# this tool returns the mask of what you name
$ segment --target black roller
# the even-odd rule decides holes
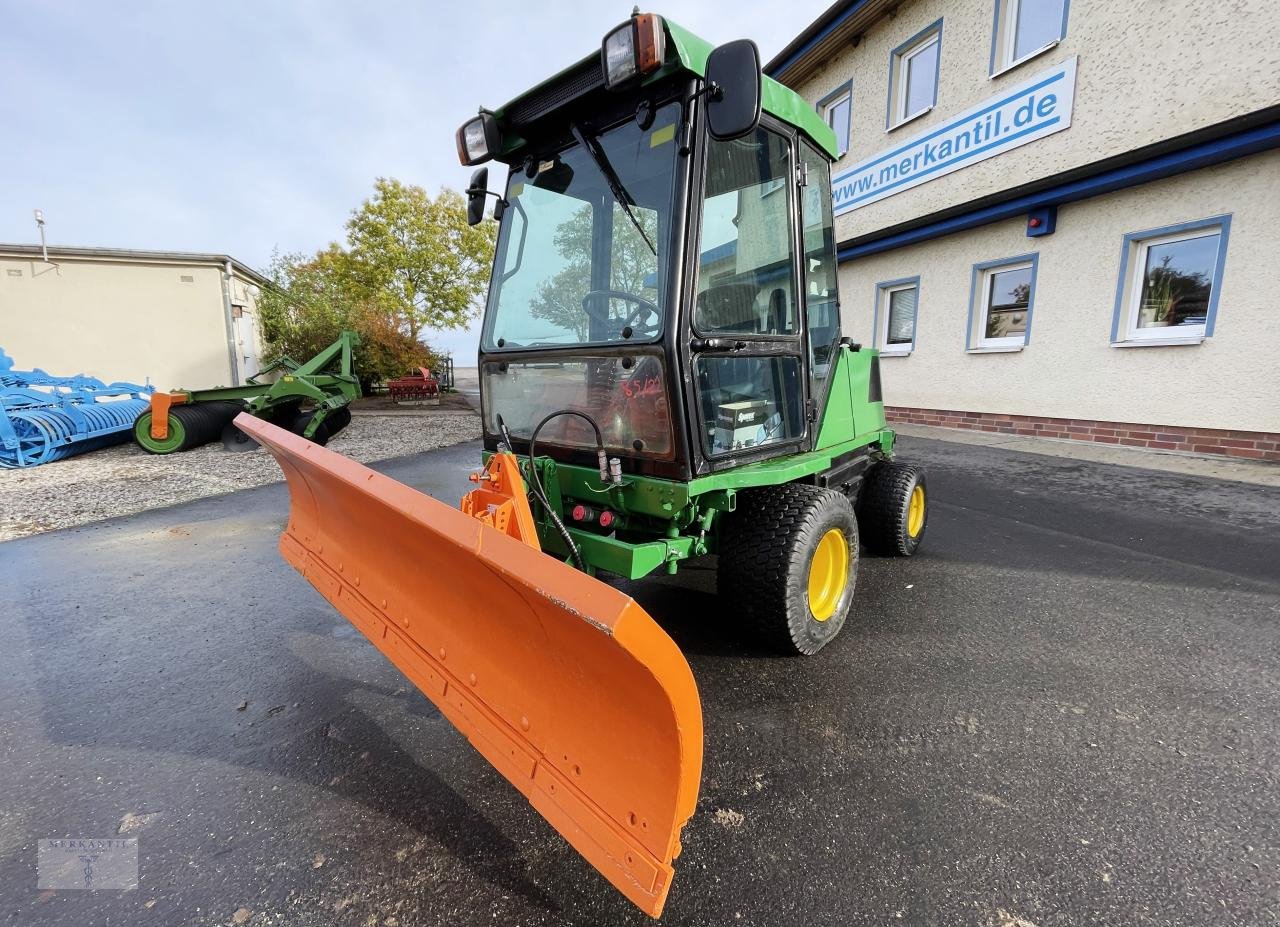
[[[186,435],[177,450],[187,450],[219,439],[224,429],[243,408],[242,403],[235,401],[211,401],[187,405],[174,406],[169,411],[170,420],[177,419],[181,424]]]
[[[322,446],[326,445],[331,438],[351,423],[351,411],[347,406],[343,406],[326,417],[317,428],[315,434],[309,439]],[[314,410],[298,414],[294,419],[290,430],[299,435],[303,435],[315,414]]]

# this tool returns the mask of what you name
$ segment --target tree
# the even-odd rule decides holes
[[[542,285],[531,306],[531,314],[575,333],[579,341],[587,341],[589,321],[582,301],[591,288],[592,240],[592,206],[585,205],[557,229],[554,239],[557,250],[566,262],[565,267]],[[620,208],[613,208],[613,234],[609,288],[652,297],[644,291],[656,285],[657,257]],[[657,212],[634,206],[634,212],[650,241],[657,242]]]
[[[353,279],[371,296],[384,304],[385,310],[400,323],[401,329],[416,342],[425,328],[463,328],[476,317],[479,299],[487,286],[496,233],[496,223],[485,221],[474,227],[467,224],[465,200],[458,192],[443,188],[433,200],[423,188],[387,178],[376,179],[374,195],[354,211],[346,227]]]
[[[443,190],[433,199],[421,188],[381,178],[376,181],[374,195],[353,212],[347,224],[347,245],[333,243],[311,256],[296,254],[274,256],[268,275],[272,281],[259,302],[264,337],[270,350],[304,360],[334,341],[343,328],[355,330],[362,338],[354,357],[356,370],[366,388],[373,382],[401,375],[419,366],[439,369],[440,360],[421,339],[425,329],[463,327],[476,315],[487,281],[497,224],[489,220],[474,228],[466,225],[464,199],[454,191]]]
[[[275,256],[267,273],[273,284],[264,290],[258,304],[265,341],[274,355],[284,354],[303,362],[332,343],[345,328],[356,331],[360,339],[353,356],[353,365],[366,393],[374,382],[401,375],[417,367],[439,368],[440,359],[425,344],[410,338],[384,310],[353,279],[349,254],[334,243],[310,258],[299,254]]]

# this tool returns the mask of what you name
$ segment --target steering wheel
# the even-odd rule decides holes
[[[661,317],[661,310],[657,304],[636,294],[625,291],[609,289],[587,291],[582,302],[583,310],[589,317],[603,324],[615,322],[607,317],[607,301],[615,298],[635,304],[635,308],[628,314],[622,324],[623,328],[636,328],[640,319],[647,315],[652,315],[654,324],[648,334],[654,334],[657,330],[657,323]],[[601,302],[605,303],[602,309]]]

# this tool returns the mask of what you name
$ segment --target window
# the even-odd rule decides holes
[[[874,321],[874,342],[884,356],[906,356],[914,350],[919,288],[919,277],[879,283],[876,289],[876,303]]]
[[[1065,36],[1068,0],[996,0],[995,18],[990,68],[992,76],[1014,67],[1054,46]]]
[[[703,420],[706,426],[706,448],[709,455],[746,451],[773,443],[793,440],[804,434],[803,393],[799,358],[795,356],[749,357],[702,354],[696,358],[695,371],[700,387]]]
[[[817,108],[824,120],[832,129],[836,137],[838,157],[843,156],[849,148],[851,128],[851,112],[852,106],[851,83],[847,83],[819,101]]]
[[[840,340],[840,327],[837,266],[831,198],[827,193],[830,188],[830,165],[827,157],[806,143],[801,144],[801,156],[805,171],[805,183],[801,195],[801,214],[803,229],[806,321],[810,362],[811,397],[821,397],[823,384],[829,373],[835,347]]]
[[[745,138],[727,142],[715,142],[710,151],[701,231],[699,278],[693,325],[700,333],[795,335],[797,316],[793,291],[794,256],[786,179],[794,176],[788,146],[781,136],[761,130]]]
[[[593,149],[574,144],[544,158],[530,169],[509,172],[506,198],[512,212],[501,225],[482,339],[485,350],[557,347],[584,344],[654,341],[661,334],[675,174],[674,132],[680,118],[680,104],[659,106],[651,126],[642,130],[632,118],[599,133]],[[630,205],[625,210],[611,191],[607,168],[614,174]]]
[[[892,129],[931,110],[937,99],[940,54],[942,35],[942,20],[939,20],[891,52],[887,128]]]
[[[1190,223],[1125,235],[1111,341],[1120,346],[1198,343],[1212,334],[1230,224],[1230,216],[1221,216]]]
[[[1038,255],[1032,254],[974,265],[967,348],[970,352],[1019,351],[1028,343],[1031,325]]]
[[[786,445],[802,438],[806,430],[802,353],[805,349],[797,288],[798,270],[792,199],[799,191],[794,150],[788,139],[762,126],[747,137],[731,141],[709,140],[699,250],[697,293],[693,315],[695,337],[690,346],[698,395],[702,444],[708,456],[748,454],[753,457],[787,453]],[[826,180],[825,174],[810,181],[819,189]],[[735,345],[731,353],[722,349],[726,343]]]

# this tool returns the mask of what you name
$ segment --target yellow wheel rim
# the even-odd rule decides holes
[[[917,484],[912,491],[909,504],[907,529],[910,537],[918,536],[923,527],[925,515],[925,494],[923,486]]]
[[[833,528],[824,534],[814,552],[810,565],[808,581],[808,599],[811,612],[817,621],[826,621],[834,614],[847,584],[850,562],[850,553],[848,543],[841,529]]]

